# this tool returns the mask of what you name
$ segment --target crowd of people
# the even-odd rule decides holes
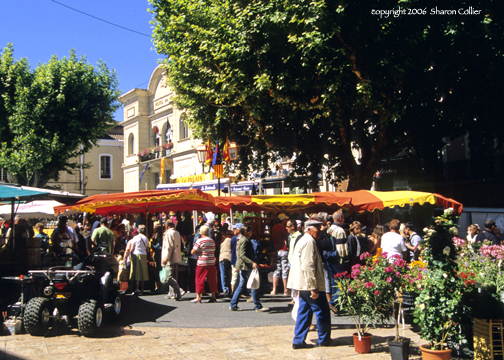
[[[240,311],[239,299],[254,303],[255,312],[267,312],[260,299],[261,289],[247,289],[247,283],[254,269],[272,273],[271,295],[281,294],[292,297],[291,304],[297,305],[295,332],[292,345],[294,349],[312,347],[305,342],[308,331],[317,329],[320,346],[329,345],[331,333],[331,312],[337,316],[343,311],[337,306],[338,291],[334,276],[351,270],[352,266],[362,262],[360,255],[366,253],[396,255],[407,261],[418,260],[421,255],[420,237],[412,223],[392,219],[385,225],[377,225],[370,231],[359,221],[347,222],[343,212],[337,211],[332,215],[322,212],[299,219],[290,218],[284,214],[279,214],[271,232],[271,241],[264,245],[257,239],[250,225],[238,223],[232,224],[230,217],[220,223],[210,212],[193,231],[191,215],[187,213],[176,218],[165,214],[157,214],[148,220],[143,213],[135,219],[132,215],[105,217],[94,217],[87,214],[80,218],[70,220],[65,216],[60,216],[56,227],[49,238],[42,223],[37,223],[35,237],[40,238],[42,251],[50,265],[57,264],[75,265],[82,262],[95,251],[105,251],[116,256],[125,265],[120,280],[130,285],[123,289],[137,295],[144,293],[146,281],[153,280],[155,294],[165,291],[167,299],[181,300],[186,293],[196,293],[191,302],[200,304],[207,294],[209,303],[216,302],[219,298],[228,297],[230,311]],[[482,232],[477,225],[469,225],[467,238],[470,242],[489,240],[495,244],[502,244],[495,221],[488,219]],[[18,237],[33,237],[25,219],[16,216],[14,223]],[[179,268],[184,256],[187,261],[187,275],[183,286],[179,286]],[[269,262],[264,255],[269,249],[274,256]],[[312,324],[312,316],[316,315],[316,324]],[[7,242],[2,250],[9,247]]]

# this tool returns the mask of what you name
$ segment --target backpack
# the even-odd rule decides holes
[[[253,249],[254,252],[255,262],[259,262],[259,261],[262,257],[262,247],[260,241],[259,241],[255,239],[250,239]]]
[[[341,239],[337,239],[332,235],[336,233],[337,225],[332,224],[327,232],[330,236],[337,254],[335,259],[337,264],[345,265],[350,264],[351,256],[348,244],[348,239],[346,236]]]

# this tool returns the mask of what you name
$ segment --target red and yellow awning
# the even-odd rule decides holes
[[[264,212],[283,213],[333,211],[346,206],[350,205],[351,197],[342,192],[324,192],[322,193],[317,193],[293,195],[265,195],[245,196],[215,197],[216,206],[225,210],[257,212],[264,211]]]
[[[215,206],[215,200],[213,196],[198,189],[190,189],[186,190],[162,190],[142,191],[126,193],[100,194],[87,197],[71,205],[63,205],[54,207],[55,215],[68,211],[89,212],[99,214],[114,214],[135,213],[148,212],[152,213],[166,211],[214,211],[218,210]]]
[[[461,215],[464,205],[454,200],[435,193],[420,192],[414,191],[374,191],[360,190],[358,191],[345,192],[352,198],[350,211],[356,211],[360,212],[369,211],[373,211],[377,209],[382,210],[385,208],[391,208],[397,206],[403,207],[406,205],[412,205],[417,204],[422,205],[427,203],[446,208],[453,208],[456,215]]]
[[[462,204],[452,199],[433,193],[410,191],[394,191],[386,192],[359,190],[360,191],[342,192],[328,192],[294,195],[268,195],[246,196],[214,197],[216,206],[225,210],[241,211],[268,212],[278,213],[283,212],[287,213],[304,212],[317,212],[321,211],[330,212],[335,211],[341,208],[348,208],[350,212],[356,211],[361,212],[368,211],[381,210],[398,206],[412,205],[417,204],[422,205],[426,203],[447,208],[452,207],[457,215],[461,213],[463,208]]]

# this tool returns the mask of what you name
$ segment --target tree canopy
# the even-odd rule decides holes
[[[54,55],[48,63],[41,63],[32,71],[26,59],[15,60],[13,53],[13,47],[10,43],[0,54],[0,167],[5,168],[12,177],[12,181],[21,184],[42,187],[51,179],[58,180],[60,171],[75,169],[80,165],[70,160],[84,153],[98,143],[99,137],[105,135],[107,130],[115,124],[112,117],[113,113],[119,106],[117,99],[120,94],[116,74],[101,61],[95,66],[89,64],[84,56],[78,58],[73,49],[68,56],[61,59]]]
[[[472,156],[486,155],[495,151],[494,141],[501,135],[497,129],[500,118],[495,100],[504,96],[503,68],[503,4],[498,0],[449,2],[406,0],[325,1],[321,0],[150,0],[154,17],[154,42],[158,53],[164,54],[169,84],[176,93],[175,105],[188,110],[187,121],[198,138],[235,139],[241,147],[239,157],[240,169],[245,173],[267,169],[269,161],[277,157],[294,157],[295,172],[316,178],[321,171],[328,171],[337,181],[349,178],[349,189],[369,188],[375,171],[380,168],[382,161],[409,151],[419,160],[415,165],[425,170],[436,160],[446,138],[458,136],[470,131]],[[436,10],[455,10],[450,14],[436,14]]]

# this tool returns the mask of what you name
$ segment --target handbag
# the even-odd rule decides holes
[[[250,289],[258,289],[260,286],[260,281],[259,272],[257,269],[253,269],[251,273],[247,282],[247,288]]]
[[[169,275],[169,273],[165,266],[163,266],[159,273],[160,282],[164,284],[168,283]]]

